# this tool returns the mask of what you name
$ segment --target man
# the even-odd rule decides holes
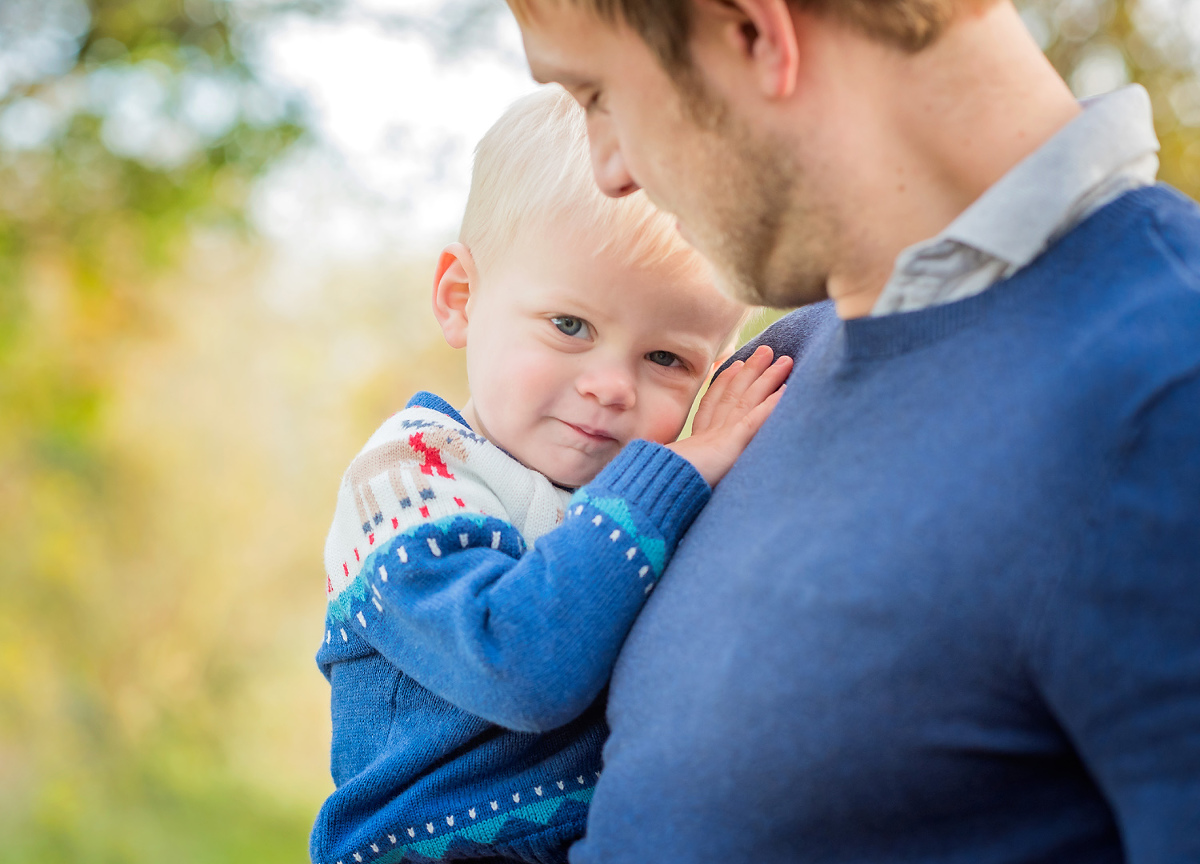
[[[797,358],[786,397],[700,516],[629,637],[611,683],[608,714],[612,731],[585,838],[572,849],[572,862],[1179,862],[1200,860],[1200,220],[1193,204],[1154,182],[1157,150],[1145,91],[1130,87],[1081,108],[1035,46],[1008,0],[663,0],[513,0],[534,77],[563,84],[587,110],[596,181],[612,196],[645,187],[742,299],[801,308],[762,338]]]

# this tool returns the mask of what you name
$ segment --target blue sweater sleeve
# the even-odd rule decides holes
[[[636,440],[572,499],[563,523],[537,540],[535,548],[527,550],[514,526],[495,517],[462,515],[431,522],[384,542],[364,564],[363,598],[348,609],[346,621],[362,639],[419,684],[465,710],[501,726],[522,731],[545,731],[570,721],[590,705],[606,683],[621,644],[677,541],[710,496],[709,487],[689,463],[661,445]]]
[[[1130,864],[1164,864],[1200,861],[1200,452],[1194,443],[1200,423],[1200,377],[1194,376],[1165,390],[1143,408],[1108,481],[1109,495],[1096,549],[1083,550],[1082,566],[1058,585],[1043,613],[1032,659],[1049,704],[1111,804],[1121,830]]]

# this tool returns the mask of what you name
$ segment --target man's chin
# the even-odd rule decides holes
[[[725,269],[719,269],[716,273],[716,285],[721,292],[733,300],[750,305],[777,308],[795,308],[828,299],[826,276],[817,274],[804,274],[788,279],[781,279],[775,282],[747,277]]]

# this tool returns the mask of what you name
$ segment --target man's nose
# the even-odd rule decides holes
[[[631,372],[622,366],[614,364],[588,368],[579,375],[576,380],[577,391],[586,398],[593,398],[602,406],[617,409],[628,409],[633,407],[636,402],[636,386]]]
[[[611,197],[618,198],[631,194],[640,188],[629,173],[616,137],[612,130],[589,128],[589,144],[594,174],[597,184],[602,192]]]

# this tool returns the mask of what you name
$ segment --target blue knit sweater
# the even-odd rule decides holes
[[[581,836],[606,734],[601,694],[624,636],[684,530],[709,497],[709,487],[689,463],[660,445],[635,440],[589,484],[570,496],[471,431],[458,412],[436,396],[419,394],[373,436],[346,473],[326,551],[329,599],[323,643],[316,660],[332,686],[332,774],[337,788],[320,810],[311,838],[311,858],[320,864],[471,859],[491,861],[565,862],[567,844]]]
[[[1192,864],[1200,860],[1200,219],[1193,203],[1161,186],[1127,194],[1092,216],[1020,273],[973,298],[921,311],[841,322],[826,304],[796,313],[766,338],[798,357],[787,394],[694,525],[625,642],[610,685],[608,717],[612,731],[585,838],[570,850],[575,864],[772,864],[896,862],[983,864]]]

